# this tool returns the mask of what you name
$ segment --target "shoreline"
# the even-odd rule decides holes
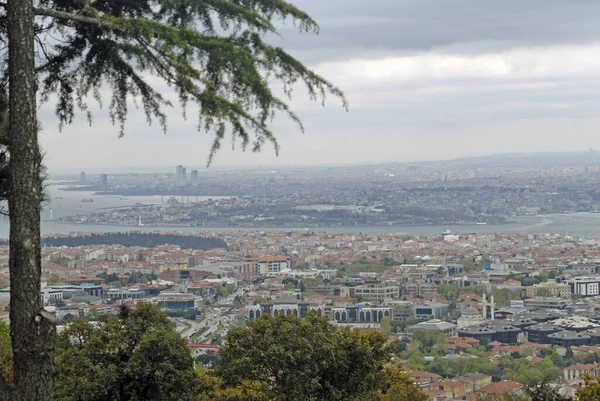
[[[41,227],[42,235],[66,235],[82,232],[157,231],[204,232],[225,233],[272,231],[305,232],[309,231],[351,235],[360,233],[371,235],[398,235],[402,234],[414,236],[429,237],[439,237],[443,231],[448,230],[453,234],[475,234],[479,235],[494,234],[518,234],[516,233],[570,235],[582,238],[593,239],[600,239],[600,213],[577,213],[530,216],[514,216],[505,224],[470,225],[462,224],[452,225],[448,224],[440,225],[433,224],[423,225],[343,226],[328,226],[308,227],[304,225],[288,226],[273,226],[269,227],[261,226],[246,227],[240,226],[188,226],[180,225],[159,226],[149,225],[140,226],[136,224],[126,225],[92,224],[85,222],[59,222],[55,220],[43,219]],[[0,238],[9,238],[9,225],[7,220],[5,225],[0,223]]]
[[[480,227],[491,226],[502,226],[518,224],[515,220],[502,223],[485,224],[469,223],[460,223],[456,222],[450,223],[398,224],[400,225],[379,225],[375,224],[363,225],[326,225],[320,226],[308,225],[303,228],[295,226],[238,226],[216,225],[192,226],[194,225],[172,225],[168,224],[162,225],[148,224],[150,225],[116,224],[81,223],[60,221],[56,220],[42,220],[42,222],[49,222],[62,225],[85,226],[110,227],[128,227],[151,228],[196,228],[200,229],[204,228],[221,229],[241,229],[250,230],[254,229],[259,230],[263,229],[276,230],[310,230],[322,228],[325,229],[333,229],[338,228],[342,229],[355,228],[391,228],[414,227],[456,226],[476,226]]]

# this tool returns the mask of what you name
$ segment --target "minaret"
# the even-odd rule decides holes
[[[139,226],[143,226],[142,220],[141,218],[141,214],[139,214],[139,220],[138,224]]]
[[[492,293],[491,298],[491,319],[492,321],[495,320],[495,307],[494,296]]]
[[[486,294],[487,293],[483,292],[482,305],[482,314],[484,319],[488,318],[487,317],[487,299]]]

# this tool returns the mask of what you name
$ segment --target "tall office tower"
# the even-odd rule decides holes
[[[187,175],[186,168],[184,167],[182,167],[181,171],[181,175],[180,179],[185,182],[187,179]]]
[[[191,173],[191,181],[193,182],[197,182],[198,180],[198,170],[192,170]]]
[[[80,182],[81,184],[85,184],[87,181],[86,173],[83,170],[80,174]]]
[[[176,168],[176,179],[179,180],[181,179],[182,175],[182,170],[185,168],[181,165],[177,165]]]
[[[108,175],[106,174],[101,174],[100,177],[100,185],[103,187],[107,187],[108,185]]]

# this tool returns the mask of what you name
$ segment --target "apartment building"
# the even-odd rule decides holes
[[[369,282],[359,286],[350,288],[350,296],[353,297],[375,302],[382,302],[387,299],[399,299],[400,293],[399,286],[390,283],[380,282]]]
[[[263,256],[261,257],[254,257],[245,259],[245,262],[251,262],[254,266],[254,275],[258,276],[275,275],[283,271],[291,270],[291,258],[287,256]]]
[[[417,305],[413,305],[413,316],[417,319],[441,319],[447,316],[449,312],[449,305],[445,304],[437,303],[429,303],[431,304]]]
[[[144,290],[123,288],[112,288],[107,291],[106,294],[109,299],[116,300],[130,300],[142,299],[146,297],[146,291]]]
[[[523,287],[523,293],[526,298],[532,298],[538,296],[538,292],[547,292],[550,296],[555,297],[566,299],[571,299],[571,287],[566,283],[559,283],[552,281],[542,283],[531,286]]]
[[[567,281],[567,283],[570,287],[572,295],[582,297],[592,296],[596,296],[600,295],[600,277],[577,277]]]
[[[555,297],[537,297],[524,300],[524,304],[525,308],[532,309],[566,309],[569,303],[566,299]]]

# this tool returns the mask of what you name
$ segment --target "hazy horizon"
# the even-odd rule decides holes
[[[450,163],[463,160],[491,157],[501,157],[505,156],[518,157],[529,157],[562,156],[583,154],[587,154],[595,149],[589,149],[585,150],[580,150],[557,152],[511,152],[483,154],[445,159],[425,159],[408,162],[389,160],[369,161],[350,163],[310,163],[298,164],[294,163],[282,164],[259,164],[219,165],[213,165],[209,167],[205,165],[187,165],[184,163],[178,163],[173,165],[139,166],[111,166],[95,167],[86,169],[70,168],[49,168],[48,172],[50,176],[55,175],[79,175],[82,171],[88,174],[100,174],[104,173],[117,174],[140,173],[175,173],[175,167],[179,164],[183,165],[189,171],[196,169],[200,172],[204,170],[253,170],[291,168],[318,168],[351,166],[370,165],[400,165],[413,164],[415,165],[433,163],[442,163],[446,162]]]
[[[189,172],[193,169],[197,169],[200,173],[204,170],[214,170],[218,171],[235,170],[261,170],[289,168],[319,168],[370,165],[416,165],[434,163],[450,163],[463,160],[476,159],[484,159],[488,157],[535,157],[556,156],[579,155],[589,154],[590,151],[597,152],[593,149],[581,150],[557,152],[516,152],[494,153],[469,156],[446,159],[429,159],[417,160],[412,162],[394,161],[392,160],[370,161],[350,163],[330,163],[278,164],[215,165],[208,167],[205,165],[188,165],[181,163]],[[58,175],[71,175],[78,176],[83,171],[87,174],[98,174],[107,173],[111,174],[146,173],[174,173],[177,165],[135,166],[122,167],[118,166],[107,166],[84,169],[72,168],[49,168],[48,171],[50,177]],[[598,158],[600,162],[600,153],[598,153]]]

